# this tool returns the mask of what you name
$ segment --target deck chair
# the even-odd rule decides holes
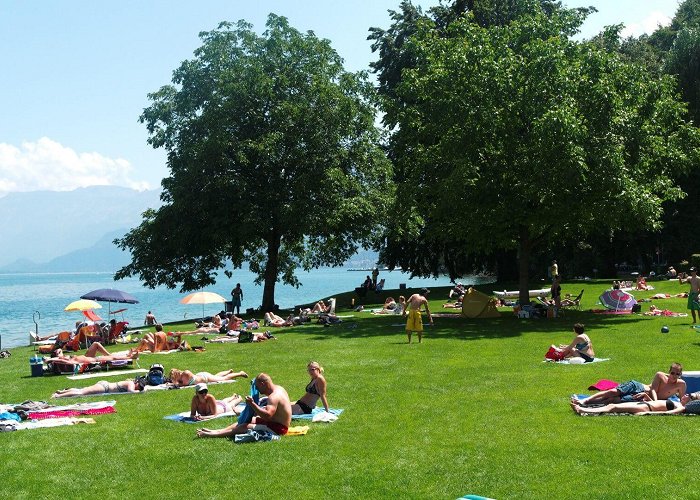
[[[110,329],[106,340],[108,344],[112,344],[116,343],[116,340],[126,332],[129,323],[125,321],[121,321],[116,323],[114,328]]]
[[[581,309],[581,300],[584,292],[583,288],[577,297],[572,298],[574,299],[569,299],[574,303],[571,305],[562,305],[563,308],[573,308],[580,311]]]

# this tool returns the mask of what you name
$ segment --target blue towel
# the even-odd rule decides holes
[[[238,424],[246,424],[251,422],[254,415],[253,409],[250,405],[246,404],[246,406],[239,416],[237,420]],[[250,395],[253,399],[256,404],[259,402],[260,394],[255,384],[255,378],[251,382],[251,386]]]
[[[18,414],[9,412],[0,412],[0,420],[8,420],[21,421],[21,417]]]
[[[312,420],[314,416],[325,411],[323,407],[317,407],[313,409],[311,414],[306,414],[292,415],[292,419],[295,420],[299,419],[304,420]],[[338,409],[330,408],[329,413],[339,416],[344,410],[342,409]]]

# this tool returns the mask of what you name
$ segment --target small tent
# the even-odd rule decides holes
[[[495,299],[475,289],[470,287],[466,292],[463,298],[462,309],[462,316],[470,318],[491,318],[500,317],[500,314],[497,309]]]

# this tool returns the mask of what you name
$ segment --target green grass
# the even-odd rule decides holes
[[[318,360],[326,369],[331,406],[347,410],[335,424],[312,424],[309,434],[272,443],[236,445],[226,439],[195,439],[196,426],[163,420],[162,416],[186,410],[193,392],[187,390],[117,396],[116,414],[96,416],[96,424],[0,434],[1,498],[84,498],[106,495],[129,498],[226,498],[287,497],[344,498],[454,498],[470,493],[499,498],[697,498],[693,483],[697,473],[695,452],[700,444],[699,419],[678,417],[578,417],[567,406],[570,393],[583,393],[597,379],[650,381],[656,371],[667,370],[672,361],[680,361],[686,369],[699,369],[700,332],[690,328],[690,318],[658,318],[596,315],[585,311],[567,311],[564,317],[547,320],[518,320],[504,308],[502,318],[487,320],[440,318],[427,331],[423,344],[407,345],[403,328],[390,325],[401,320],[359,313],[337,326],[326,328],[314,325],[275,330],[279,340],[256,344],[207,345],[206,352],[142,357],[141,366],[158,361],[166,366],[212,371],[228,368],[267,372],[295,398],[300,397],[308,380],[304,369],[309,360]],[[10,359],[0,359],[0,402],[47,399],[58,388],[87,385],[99,379],[72,382],[62,377],[29,378],[29,348],[17,348]],[[569,342],[574,322],[584,322],[598,356],[612,358],[609,362],[578,366],[541,363],[549,344]],[[590,309],[609,282],[564,284],[564,291],[575,295],[585,287],[583,309]],[[247,390],[247,381],[210,388],[217,398]],[[687,291],[676,282],[652,282],[658,290],[636,294],[639,298],[662,292]],[[660,306],[685,313],[685,298],[657,301]],[[446,290],[433,290],[431,306],[438,311]],[[350,295],[339,298],[339,307],[349,303]],[[215,427],[228,425],[223,418],[210,424]],[[670,326],[670,334],[659,333],[663,324]]]

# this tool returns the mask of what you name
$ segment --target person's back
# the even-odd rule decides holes
[[[272,392],[268,397],[268,401],[276,402],[277,406],[275,413],[270,420],[278,423],[287,427],[290,427],[292,412],[291,403],[287,392],[281,385],[274,385],[274,388]]]

